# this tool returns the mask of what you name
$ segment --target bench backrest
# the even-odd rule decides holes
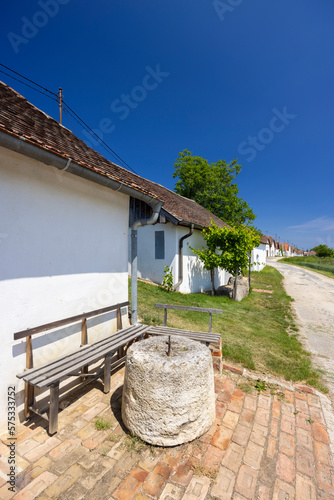
[[[209,332],[213,331],[212,330],[212,314],[222,314],[223,311],[221,309],[205,308],[187,306],[183,306],[170,304],[160,304],[156,303],[153,307],[159,308],[163,308],[164,310],[164,326],[167,326],[167,309],[170,309],[183,310],[201,312],[205,312],[209,313]]]

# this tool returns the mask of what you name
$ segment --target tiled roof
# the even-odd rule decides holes
[[[265,235],[261,235],[260,242],[262,244],[267,244],[268,242],[268,237]]]
[[[84,167],[116,181],[121,182],[139,192],[147,194],[164,202],[163,208],[175,218],[180,223],[191,223],[203,227],[208,226],[212,220],[221,227],[227,224],[207,210],[192,200],[183,197],[158,184],[143,178],[113,163],[91,148],[78,138],[69,130],[30,103],[22,96],[0,81],[0,98],[1,102],[0,117],[0,130],[17,137],[66,159],[70,157],[72,161]]]

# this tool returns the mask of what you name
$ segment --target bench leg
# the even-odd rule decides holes
[[[58,420],[59,398],[59,381],[58,383],[52,384],[50,387],[50,400],[49,423],[49,434],[51,435],[55,434],[58,430]]]
[[[27,382],[25,384],[25,396],[24,409],[25,417],[28,418],[31,416],[31,411],[29,410],[29,406],[32,406],[34,403],[34,386],[33,386]]]
[[[110,392],[111,372],[111,355],[106,355],[108,356],[105,356],[104,375],[104,393],[108,393]]]

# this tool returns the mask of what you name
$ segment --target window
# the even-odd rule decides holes
[[[155,231],[155,259],[164,259],[165,257],[165,244],[164,231]]]

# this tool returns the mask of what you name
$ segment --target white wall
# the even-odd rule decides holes
[[[18,331],[128,300],[127,269],[128,221],[129,197],[65,172],[61,173],[55,169],[0,147],[0,188],[1,210],[0,240],[1,250],[0,294],[2,307],[0,329],[1,341],[0,364],[2,375],[0,381],[0,401],[7,401],[7,385],[15,385],[18,395],[18,411],[22,411],[23,384],[15,375],[25,369],[25,340],[13,342],[13,334]],[[33,337],[34,366],[79,348],[81,323],[53,332],[46,332]],[[114,312],[88,321],[88,334],[89,342],[103,338],[116,329]],[[0,405],[0,432],[6,424],[6,406]],[[125,323],[127,320],[127,311],[123,310]]]
[[[264,268],[266,264],[267,246],[268,245],[262,244],[261,244],[257,247],[253,248],[252,252],[251,253],[251,265],[252,263],[251,270],[254,271],[260,271]]]
[[[138,277],[149,280],[157,284],[161,284],[164,276],[164,266],[167,265],[172,269],[173,277],[173,283],[176,284],[179,279],[179,241],[181,237],[189,232],[189,228],[168,224],[158,224],[151,226],[146,226],[138,228]],[[202,263],[189,247],[200,248],[205,247],[205,242],[200,230],[195,229],[193,235],[183,241],[183,281],[178,290],[182,293],[196,293],[211,290],[211,285],[210,272],[205,270]],[[165,259],[155,259],[155,231],[165,231]],[[225,270],[216,270],[215,283],[216,288],[221,285],[226,284],[230,276]]]

